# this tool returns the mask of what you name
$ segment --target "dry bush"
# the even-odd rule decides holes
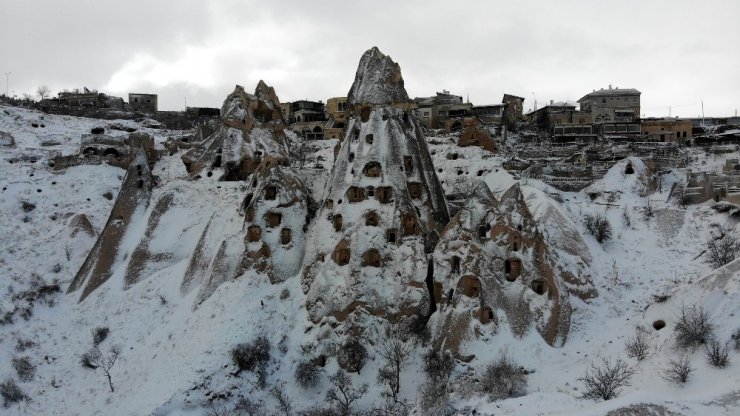
[[[6,381],[0,384],[0,395],[3,399],[5,408],[9,407],[13,404],[22,401],[27,401],[29,398],[21,389],[16,383],[13,379],[7,379]]]
[[[608,240],[612,237],[612,228],[607,218],[600,214],[595,215],[597,216],[587,215],[585,217],[585,223],[586,227],[590,234],[594,236],[599,243],[603,243]]]
[[[258,371],[268,363],[270,356],[270,342],[266,337],[260,336],[250,343],[241,343],[231,349],[231,354],[232,360],[238,368],[238,372],[245,371]]]
[[[368,389],[368,385],[364,384],[357,388],[354,388],[351,378],[341,369],[338,369],[336,373],[328,378],[332,386],[326,393],[326,402],[342,416],[348,416],[353,414],[353,404],[358,400],[364,396]]]
[[[675,383],[685,383],[694,369],[691,367],[689,359],[686,354],[677,360],[669,360],[667,368],[663,370],[663,378],[667,381]]]
[[[306,389],[311,388],[317,385],[321,375],[322,369],[315,360],[305,360],[298,363],[294,376],[297,384],[302,388]]]
[[[709,343],[705,344],[705,354],[707,358],[709,364],[713,366],[718,368],[722,368],[726,367],[729,363],[729,357],[730,343],[729,341],[723,344],[716,340],[711,340]]]
[[[625,343],[625,348],[629,357],[634,358],[638,361],[641,361],[646,358],[649,353],[650,345],[647,332],[642,328],[638,326],[633,337]]]
[[[110,331],[108,327],[98,327],[92,330],[93,344],[96,346],[103,342],[108,336]]]
[[[713,336],[715,326],[707,312],[700,306],[693,305],[689,307],[683,307],[675,327],[676,339],[677,345],[682,348],[686,348],[707,343]]]
[[[30,361],[26,356],[21,358],[15,358],[12,360],[12,364],[18,376],[21,381],[26,382],[30,381],[35,377],[36,368]]]
[[[360,342],[358,338],[352,337],[347,340],[337,351],[337,359],[339,366],[349,372],[356,372],[359,374],[365,363],[367,356],[367,352],[364,346]]]
[[[583,398],[597,400],[609,400],[617,397],[623,387],[629,386],[632,377],[637,372],[625,362],[618,358],[613,364],[610,359],[603,359],[600,366],[593,363],[584,376],[578,379],[583,382],[586,388],[582,396]]]
[[[711,233],[707,243],[706,257],[705,261],[714,268],[719,268],[731,262],[736,258],[737,254],[740,250],[740,241],[734,234],[734,229],[721,227],[714,224],[716,228]]]
[[[505,354],[502,354],[497,360],[487,365],[481,377],[480,385],[482,390],[490,395],[493,400],[497,400],[509,397],[515,397],[525,395],[527,386],[527,376],[528,372],[521,366],[517,364]]]

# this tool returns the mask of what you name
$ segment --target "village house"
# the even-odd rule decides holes
[[[504,94],[502,102],[505,106],[504,113],[503,115],[507,129],[512,130],[516,128],[516,122],[522,120],[523,114],[523,103],[525,98],[509,94]]]
[[[462,97],[451,94],[446,89],[441,92],[437,92],[435,97],[418,97],[413,100],[418,107],[416,114],[423,126],[430,128],[441,128],[446,120],[452,118],[461,118],[471,115],[472,104],[468,103],[463,103]]]
[[[682,143],[693,138],[692,130],[693,126],[691,120],[687,119],[671,118],[647,118],[641,120],[641,129],[643,134],[647,136],[647,139],[651,141],[668,142],[673,142]]]
[[[129,98],[128,107],[129,111],[147,113],[156,113],[158,110],[158,106],[157,101],[158,97],[157,94],[129,93]]]
[[[608,89],[593,90],[592,93],[587,94],[578,100],[581,111],[590,112],[592,115],[594,123],[609,122],[633,122],[639,120],[640,114],[640,91],[631,88],[625,89],[613,88],[610,84]]]

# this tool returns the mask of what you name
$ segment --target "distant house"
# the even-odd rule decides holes
[[[521,97],[509,94],[504,94],[502,102],[505,106],[504,114],[503,115],[505,123],[508,129],[514,129],[516,125],[516,122],[522,120],[523,114],[523,103],[525,99]]]
[[[634,122],[639,120],[640,112],[640,98],[641,92],[635,89],[630,88],[626,89],[613,88],[610,84],[608,89],[593,90],[592,93],[587,94],[578,100],[581,111],[590,112],[592,115],[594,123],[609,122]]]
[[[123,99],[119,97],[110,96],[96,91],[83,88],[83,92],[77,89],[73,91],[63,91],[59,93],[56,99],[50,99],[44,100],[44,104],[56,105],[66,107],[77,107],[102,108],[116,110],[122,110],[124,105]]]
[[[647,135],[647,139],[651,141],[668,142],[684,142],[693,138],[692,131],[693,127],[691,119],[667,118],[647,118],[641,120],[641,126],[642,134]]]
[[[321,102],[303,100],[299,101],[291,102],[292,121],[297,123],[304,122],[324,121],[327,119],[324,104]]]
[[[128,107],[129,111],[147,113],[156,113],[158,110],[158,105],[157,101],[158,97],[156,94],[129,93],[129,100]]]
[[[528,119],[542,129],[548,131],[552,136],[554,141],[569,142],[573,141],[582,142],[586,142],[595,138],[597,133],[594,130],[591,113],[577,110],[575,105],[567,102],[558,102],[550,101],[550,104],[540,108],[526,115]]]
[[[468,103],[463,103],[462,97],[451,94],[444,89],[442,93],[438,92],[432,97],[418,97],[413,100],[418,108],[416,111],[417,117],[423,125],[429,128],[440,128],[444,126],[446,120],[454,118],[462,118],[471,115],[472,104]]]

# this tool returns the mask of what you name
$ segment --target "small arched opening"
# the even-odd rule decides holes
[[[103,152],[103,156],[106,157],[111,156],[116,158],[120,157],[120,155],[119,151],[114,148],[108,148]]]
[[[403,228],[403,235],[405,236],[416,235],[418,232],[418,225],[416,217],[413,213],[407,213],[403,215],[403,222],[402,220]]]
[[[547,286],[545,281],[541,279],[539,279],[532,281],[531,288],[536,294],[541,295],[545,294],[547,290]]]
[[[277,227],[281,224],[282,214],[274,212],[268,212],[266,215],[266,221],[267,225],[269,228],[273,228]]]
[[[464,295],[470,297],[479,297],[481,290],[481,285],[479,279],[473,276],[468,275],[462,277],[459,281],[457,286],[459,290],[461,290]]]
[[[390,243],[395,243],[397,240],[397,233],[396,229],[388,229],[386,232],[387,241]]]
[[[362,259],[362,265],[372,267],[381,267],[381,263],[382,263],[380,254],[378,250],[373,248],[368,250],[363,254]]]
[[[363,173],[368,177],[379,177],[381,173],[381,166],[379,162],[373,161],[372,162],[368,162],[363,169]]]
[[[634,170],[633,166],[631,162],[628,162],[625,169],[625,174],[634,174]]]
[[[336,214],[333,216],[333,220],[332,220],[335,231],[341,231],[343,224],[343,219],[341,214]]]
[[[337,245],[332,255],[332,259],[336,262],[335,263],[341,266],[348,264],[350,259],[350,251],[349,244],[347,240],[341,240]]]
[[[374,138],[373,134],[367,134],[365,140],[367,144],[373,144]]]
[[[377,194],[377,200],[381,203],[386,204],[384,203],[388,203],[392,202],[393,188],[389,186],[390,187],[380,187],[376,188]]]
[[[494,316],[492,308],[488,306],[485,306],[481,308],[480,312],[479,319],[482,324],[486,324],[491,322],[494,320]]]
[[[451,263],[451,272],[454,273],[459,273],[460,271],[461,258],[458,256],[453,256],[450,261]]]
[[[416,199],[421,198],[422,194],[422,184],[418,182],[409,182],[407,185],[410,197],[413,199]]]
[[[277,190],[276,186],[269,186],[265,187],[265,199],[268,200],[275,200],[276,198]]]
[[[504,265],[506,280],[512,282],[516,280],[520,276],[522,267],[521,264],[521,260],[517,258],[509,258],[504,261]]]
[[[96,155],[98,154],[98,150],[94,147],[88,147],[83,150],[83,154],[87,156],[92,155]]]
[[[369,211],[365,216],[365,225],[368,226],[376,226],[376,228],[379,224],[379,215],[374,211]]]
[[[250,242],[255,242],[260,240],[261,238],[262,232],[261,228],[257,225],[250,225],[247,230],[247,241]]]
[[[282,228],[280,236],[281,240],[281,244],[289,244],[292,240],[292,234],[291,229],[287,228]]]

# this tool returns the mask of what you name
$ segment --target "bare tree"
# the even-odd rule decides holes
[[[400,390],[400,375],[402,370],[408,363],[410,359],[410,354],[412,349],[408,342],[402,339],[398,331],[394,328],[390,334],[380,346],[379,351],[379,355],[384,361],[384,365],[378,370],[378,382],[387,384],[389,388],[388,394],[395,402]]]
[[[590,368],[583,377],[578,379],[585,384],[586,389],[582,396],[584,398],[598,400],[609,400],[618,396],[621,388],[630,385],[630,380],[636,371],[625,362],[618,358],[613,364],[610,359],[602,359],[601,367],[593,363]]]
[[[121,351],[120,346],[112,346],[109,353],[104,355],[96,345],[93,349],[86,353],[83,359],[89,367],[96,369],[98,368],[102,369],[108,381],[111,392],[114,392],[114,388],[112,382],[112,377],[110,371],[117,361]]]
[[[336,373],[328,378],[332,386],[326,393],[326,401],[331,403],[341,416],[348,416],[352,414],[352,404],[361,398],[367,391],[369,385],[363,384],[358,388],[354,388],[351,379],[344,370],[338,369]]]
[[[717,340],[713,340],[705,345],[705,354],[710,365],[718,368],[722,368],[726,367],[729,363],[729,357],[730,343],[729,341],[723,344]]]
[[[705,261],[714,268],[719,268],[733,261],[736,257],[738,251],[740,251],[740,242],[737,237],[733,234],[733,230],[713,224],[716,228],[710,233],[710,237],[707,242],[706,258]]]
[[[37,88],[36,92],[40,99],[40,100],[44,100],[50,96],[50,90],[47,86],[43,85]]]

